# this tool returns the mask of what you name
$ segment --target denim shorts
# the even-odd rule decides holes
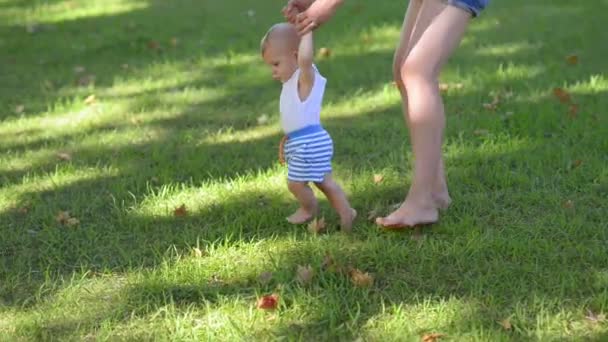
[[[480,13],[488,4],[490,0],[444,0],[450,5],[455,6],[463,9],[470,12],[473,17],[477,17]]]

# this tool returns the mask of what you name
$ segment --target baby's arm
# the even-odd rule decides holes
[[[298,53],[298,64],[300,69],[299,82],[299,95],[301,100],[304,101],[310,94],[314,81],[315,72],[313,66],[313,61],[314,49],[312,32],[309,32],[301,37]]]

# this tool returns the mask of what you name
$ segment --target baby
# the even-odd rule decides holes
[[[305,223],[317,215],[318,203],[309,182],[313,182],[325,195],[340,217],[340,225],[343,232],[350,232],[357,213],[350,205],[344,192],[331,176],[331,162],[333,154],[333,142],[330,136],[320,123],[320,114],[326,80],[319,72],[313,62],[314,51],[312,33],[299,37],[295,27],[288,23],[279,23],[271,27],[261,41],[261,53],[265,62],[272,69],[272,78],[283,83],[280,98],[280,115],[282,128],[286,135],[283,151],[288,168],[288,188],[298,201],[301,207],[286,219],[293,224]]]

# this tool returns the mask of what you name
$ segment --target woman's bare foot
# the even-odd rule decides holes
[[[437,208],[441,210],[445,210],[448,208],[452,201],[446,188],[444,191],[432,193],[433,201],[434,199]]]
[[[288,217],[287,216],[287,221],[292,224],[301,224],[306,223],[312,219],[314,218],[316,213],[313,211],[308,211],[303,208],[299,207],[293,214]]]
[[[340,218],[340,223],[341,231],[347,233],[353,232],[352,231],[352,227],[353,223],[357,216],[357,212],[355,209],[351,208],[350,210],[350,214]]]
[[[437,207],[433,201],[430,201],[426,204],[420,204],[408,198],[403,203],[399,208],[389,215],[385,217],[379,217],[376,219],[376,223],[384,228],[395,229],[416,227],[417,226],[435,224],[438,220],[438,211]]]

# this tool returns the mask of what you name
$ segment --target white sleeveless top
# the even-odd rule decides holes
[[[280,99],[280,114],[282,128],[286,134],[311,125],[320,125],[320,113],[325,87],[327,80],[318,72],[317,68],[313,64],[313,68],[315,73],[313,86],[310,93],[304,102],[301,101],[298,92],[298,83],[300,72],[299,68],[294,72],[290,79],[283,84]]]

